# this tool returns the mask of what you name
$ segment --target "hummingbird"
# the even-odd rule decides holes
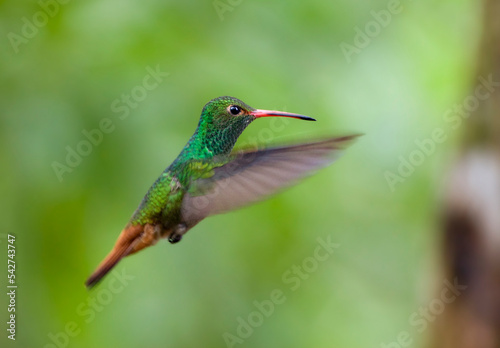
[[[163,237],[173,244],[179,242],[188,231],[208,216],[229,211],[259,200],[332,163],[346,146],[358,135],[335,137],[298,144],[272,147],[256,150],[232,151],[236,141],[248,125],[257,119],[265,117],[285,117],[309,121],[317,121],[311,117],[287,112],[256,109],[233,97],[223,96],[211,100],[203,107],[198,125],[194,133],[175,160],[164,170],[148,191],[117,239],[116,243],[111,251],[87,280],[85,285],[90,288],[96,284],[123,258],[155,244]]]

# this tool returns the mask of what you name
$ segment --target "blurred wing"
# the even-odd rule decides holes
[[[230,162],[214,169],[214,175],[209,178],[198,179],[192,182],[189,192],[185,195],[182,205],[182,216],[187,223],[196,223],[207,216],[232,210],[263,198],[274,193],[280,189],[291,185],[301,178],[311,174],[315,171],[332,163],[338,158],[341,152],[357,135],[353,135],[320,141],[289,146],[271,148],[258,151],[245,152],[236,154]]]

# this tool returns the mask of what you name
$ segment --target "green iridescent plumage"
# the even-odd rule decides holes
[[[185,190],[189,185],[190,181],[202,178],[206,178],[213,175],[213,168],[227,163],[230,159],[229,155],[242,131],[256,118],[251,115],[245,115],[241,118],[227,117],[226,110],[229,105],[236,105],[249,111],[256,110],[237,99],[227,96],[213,99],[203,108],[197,129],[184,148],[171,165],[166,169],[149,190],[138,208],[132,217],[130,223],[134,225],[139,224],[153,223],[159,219],[165,221],[168,225],[180,223],[180,206]]]
[[[182,151],[153,184],[121,234],[111,252],[87,281],[87,286],[93,286],[122,258],[154,244],[161,238],[167,238],[172,243],[177,243],[186,232],[207,216],[227,211],[261,199],[313,172],[332,163],[341,150],[354,136],[333,138],[302,144],[237,153],[232,152],[234,145],[245,128],[256,119],[262,117],[289,117],[306,120],[315,120],[306,116],[277,111],[254,109],[238,99],[226,96],[211,100],[203,108],[198,126]]]

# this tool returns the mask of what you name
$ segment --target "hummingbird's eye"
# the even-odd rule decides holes
[[[229,112],[233,115],[235,116],[240,114],[242,111],[241,107],[240,107],[236,105],[230,105],[228,108]]]

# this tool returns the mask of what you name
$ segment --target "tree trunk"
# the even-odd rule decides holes
[[[475,98],[479,105],[462,124],[464,136],[459,156],[450,171],[444,192],[443,206],[440,226],[443,238],[443,261],[444,277],[450,281],[465,285],[466,289],[450,303],[446,304],[444,312],[437,317],[430,347],[435,348],[500,348],[500,0],[486,0],[484,4],[483,31],[478,57],[477,73],[468,98]],[[489,93],[485,92],[486,83],[476,83],[480,77],[482,81],[491,80]]]

